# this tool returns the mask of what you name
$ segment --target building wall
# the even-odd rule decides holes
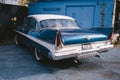
[[[0,3],[7,4],[19,5],[18,4],[18,0],[0,0]]]
[[[112,20],[113,12],[114,0],[73,0],[75,1],[71,0],[67,0],[61,1],[63,0],[57,1],[59,0],[54,0],[52,1],[43,1],[35,3],[30,4],[29,7],[29,15],[34,14],[57,14],[70,16],[76,19],[80,26],[84,28],[93,27],[112,27]]]

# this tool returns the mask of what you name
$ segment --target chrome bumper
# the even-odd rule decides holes
[[[77,49],[64,51],[55,53],[50,53],[49,56],[51,58],[54,60],[58,60],[70,58],[75,57],[81,58],[82,57],[87,57],[92,56],[99,55],[99,53],[110,50],[111,49],[115,46],[111,45],[108,45],[106,46],[100,47],[92,49],[86,50],[79,50]]]

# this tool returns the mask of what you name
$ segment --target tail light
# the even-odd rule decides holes
[[[62,48],[63,44],[62,43],[61,35],[60,32],[57,32],[56,39],[56,49]]]
[[[109,40],[112,40],[113,33],[112,31],[108,37]]]

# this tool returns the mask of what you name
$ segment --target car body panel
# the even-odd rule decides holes
[[[45,29],[44,30],[36,31],[31,31],[27,34],[36,38],[44,41],[52,44],[56,44],[55,43],[56,34],[57,30],[53,30]]]
[[[75,44],[84,43],[88,43],[92,42],[101,41],[107,40],[107,36],[98,32],[90,30],[84,29],[78,29],[72,30],[74,29],[70,30],[60,30],[62,37],[64,46],[65,45]]]

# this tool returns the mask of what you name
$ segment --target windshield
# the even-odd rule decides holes
[[[63,28],[76,29],[80,29],[79,25],[73,20],[63,19],[50,19],[46,20],[40,21],[40,27],[43,28],[55,28],[62,29],[60,28],[64,29]]]

